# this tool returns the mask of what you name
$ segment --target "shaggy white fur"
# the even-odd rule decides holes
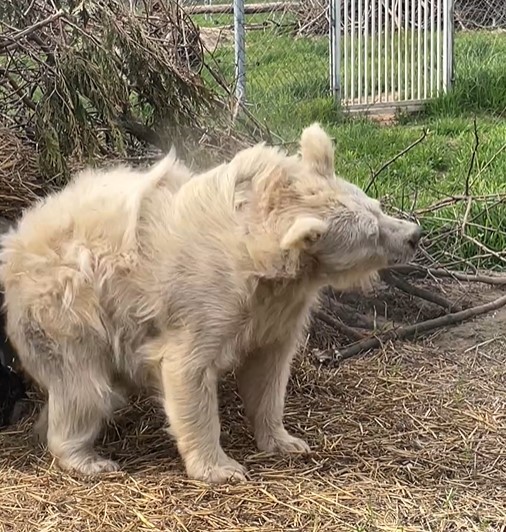
[[[37,425],[62,466],[89,474],[116,469],[117,464],[96,454],[92,446],[106,417],[110,416],[120,399],[123,382],[151,386],[158,390],[189,477],[215,482],[244,478],[245,469],[223,451],[220,442],[217,389],[219,376],[235,368],[239,387],[260,450],[301,453],[310,450],[304,441],[289,434],[283,426],[284,398],[291,362],[320,288],[331,283],[342,290],[363,283],[385,265],[406,261],[412,256],[420,236],[419,226],[383,214],[377,201],[367,197],[359,188],[335,176],[332,141],[316,123],[302,133],[300,154],[293,157],[263,143],[240,152],[232,161],[196,177],[171,154],[145,173],[122,167],[106,171],[82,171],[63,191],[53,194],[26,212],[15,229],[4,237],[0,271],[5,290],[9,334],[28,373],[48,392],[48,402]]]

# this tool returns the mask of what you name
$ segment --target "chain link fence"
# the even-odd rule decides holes
[[[330,92],[329,30],[329,0],[284,0],[275,2],[270,0],[179,0],[199,30],[208,63],[213,67],[212,82],[218,82],[222,89],[235,93],[255,118],[275,131],[279,130],[277,124],[284,124],[283,128],[287,133],[291,126],[296,130],[300,124],[337,111]],[[506,0],[454,0],[455,30],[499,29],[506,28]],[[394,11],[399,1],[405,4],[406,0],[376,0]],[[430,5],[438,0],[415,0],[412,5]],[[215,79],[218,71],[220,79]],[[238,62],[241,68],[237,71]]]
[[[276,124],[280,122],[286,123],[297,106],[297,116],[306,115],[309,120],[319,106],[329,104],[329,29],[327,0],[308,0],[301,2],[274,2],[262,0],[235,0],[236,8],[239,3],[243,14],[238,23],[234,19],[234,5],[232,1],[214,0],[185,0],[183,5],[199,28],[201,37],[211,66],[218,67],[229,89],[241,98],[245,106],[258,121],[276,130]],[[243,67],[237,76],[236,65],[238,61]]]

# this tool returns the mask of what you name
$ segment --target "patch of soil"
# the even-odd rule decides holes
[[[204,46],[210,53],[214,53],[221,44],[221,46],[233,43],[233,31],[229,28],[221,28],[205,27],[201,27],[199,30],[201,39]]]

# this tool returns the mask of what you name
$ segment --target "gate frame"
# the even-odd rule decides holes
[[[416,99],[402,99],[397,100],[343,105],[341,72],[342,54],[342,48],[341,43],[343,34],[341,30],[342,22],[342,6],[343,0],[329,0],[329,59],[330,91],[336,102],[343,106],[349,113],[363,112],[389,113],[400,109],[411,111],[418,110],[427,102],[432,98]],[[443,94],[447,92],[452,88],[454,81],[454,37],[455,33],[454,10],[454,0],[443,0],[442,8],[443,22],[443,49],[447,53],[443,53],[442,80],[441,86]],[[384,0],[371,0],[377,2],[384,2]],[[417,0],[420,7],[421,1]]]

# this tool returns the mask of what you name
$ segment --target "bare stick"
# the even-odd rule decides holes
[[[496,252],[480,242],[476,239],[468,234],[464,234],[463,236],[481,250],[485,252],[487,257],[493,256],[501,262],[506,263],[506,259],[503,253]]]
[[[379,316],[375,317],[374,321],[356,310],[349,305],[341,303],[336,301],[332,301],[332,309],[338,316],[341,321],[362,328],[373,330],[383,328],[387,326],[386,320]]]
[[[365,351],[379,347],[387,341],[395,339],[402,340],[413,339],[419,335],[442,327],[459,323],[475,317],[482,314],[496,310],[506,305],[506,294],[491,302],[473,307],[459,312],[447,314],[443,316],[425,321],[412,325],[399,327],[395,330],[390,330],[382,335],[362,340],[348,346],[338,352],[338,356],[336,360],[331,361],[331,363],[337,363],[341,360],[349,358]]]
[[[445,309],[445,310],[454,312],[462,310],[461,306],[447,299],[440,295],[419,287],[412,285],[391,272],[391,271],[386,270],[381,273],[381,277],[386,283],[399,289],[406,293],[410,294],[435,304]]]
[[[478,172],[474,178],[473,182],[474,181],[490,166],[497,157],[498,156],[506,149],[506,143],[501,146],[487,162]]]
[[[471,158],[467,176],[466,175],[465,188],[465,196],[469,196],[470,190],[470,181],[472,169],[473,169],[479,145],[479,138],[478,134],[476,117],[474,117],[473,123],[474,133],[474,137],[475,141]]]
[[[48,17],[36,23],[29,27],[19,31],[11,35],[4,35],[4,41],[0,42],[0,50],[2,50],[9,47],[17,41],[29,35],[35,31],[46,25],[47,25],[61,17],[64,13],[63,10],[59,10]]]
[[[330,326],[331,328],[336,329],[343,334],[353,341],[362,340],[364,339],[364,335],[352,328],[337,320],[322,310],[318,310],[314,312],[314,317],[320,320]]]
[[[18,85],[14,78],[3,69],[0,68],[0,74],[3,74],[13,90],[25,104],[29,108],[34,111],[36,110],[36,105],[34,101],[30,99],[28,95],[23,93],[23,89]]]
[[[380,173],[382,172],[397,160],[415,147],[420,143],[427,137],[428,130],[424,128],[422,136],[415,141],[385,163],[373,174],[369,183],[365,188],[365,192],[367,193],[376,180]]]
[[[464,201],[468,201],[469,197],[464,195],[456,195],[445,198],[427,207],[418,209],[414,214],[418,216],[436,211],[457,203]],[[502,202],[506,198],[506,194],[502,193],[496,193],[494,194],[477,196],[473,196],[472,199],[477,202],[485,202],[493,200],[498,202]]]
[[[464,282],[474,282],[500,286],[506,285],[506,276],[471,275],[444,269],[427,268],[415,265],[403,265],[390,268],[393,271],[406,275],[416,274],[418,276],[431,276],[439,278],[452,278]]]

